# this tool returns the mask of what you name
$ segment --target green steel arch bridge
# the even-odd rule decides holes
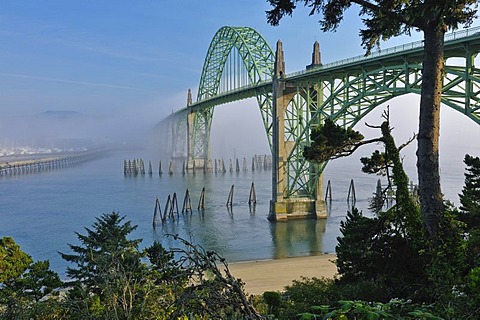
[[[301,71],[286,75],[282,44],[279,40],[275,53],[264,38],[251,27],[226,27],[219,29],[211,41],[203,67],[196,102],[192,101],[191,90],[188,91],[187,105],[162,121],[163,135],[169,143],[172,156],[187,156],[189,168],[209,169],[209,142],[213,113],[216,106],[248,98],[256,98],[258,103],[273,157],[272,184],[272,196],[269,218],[275,220],[312,216],[317,218],[325,217],[325,209],[321,193],[321,174],[325,165],[311,164],[302,157],[303,147],[310,143],[310,131],[329,118],[346,128],[352,127],[375,108],[393,98],[410,93],[420,93],[422,77],[423,41],[419,41],[375,52],[366,57],[360,56],[325,64],[321,62],[318,42],[313,45],[312,64]],[[445,40],[445,64],[442,102],[480,124],[480,70],[474,66],[475,59],[480,50],[480,27],[447,34]]]

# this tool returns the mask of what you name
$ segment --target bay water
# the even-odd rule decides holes
[[[351,179],[354,179],[357,200],[355,205],[368,215],[368,199],[374,193],[378,177],[361,173],[358,158],[331,161],[324,174],[324,184],[331,180],[333,200],[328,218],[324,220],[300,220],[285,222],[271,222],[267,220],[271,195],[271,170],[251,170],[250,162],[247,171],[219,173],[182,174],[179,163],[173,175],[158,173],[158,159],[143,150],[111,152],[108,156],[66,168],[33,174],[0,176],[0,236],[12,236],[20,246],[36,260],[49,259],[53,270],[64,276],[67,264],[60,257],[58,252],[69,252],[68,244],[79,244],[75,231],[85,235],[85,227],[90,227],[101,214],[116,211],[138,226],[131,238],[143,238],[142,246],[148,246],[158,240],[167,247],[176,246],[169,234],[177,234],[209,250],[214,250],[231,262],[315,255],[334,252],[341,222],[345,217],[349,207],[346,200]],[[442,177],[442,186],[446,196],[458,204],[458,195],[463,184],[463,152],[454,152],[443,162]],[[163,213],[167,197],[177,195],[180,212],[179,216],[153,228],[152,221],[157,196]],[[151,159],[155,172],[151,175],[124,176],[123,171],[123,160],[143,157],[147,165]],[[188,187],[193,210],[187,214],[181,214],[183,198]],[[248,202],[252,181],[255,186],[257,201],[254,211],[250,210]],[[196,210],[202,188],[205,188],[205,211]],[[234,185],[233,204],[231,212],[225,204],[232,185]],[[411,176],[415,176],[414,163],[407,163],[406,167]]]

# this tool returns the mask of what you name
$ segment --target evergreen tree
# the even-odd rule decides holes
[[[82,245],[69,245],[73,254],[60,253],[63,259],[74,264],[75,267],[67,267],[67,275],[74,280],[70,294],[71,309],[80,317],[90,317],[95,316],[113,318],[130,319],[139,316],[138,306],[142,305],[143,299],[140,293],[147,279],[147,266],[142,261],[144,254],[137,249],[142,239],[128,239],[128,235],[138,227],[131,225],[130,221],[124,222],[125,217],[121,217],[118,213],[113,212],[97,218],[92,228],[85,228],[87,235],[76,234]]]
[[[57,298],[58,290],[63,286],[58,274],[49,269],[49,260],[43,261],[33,262],[32,258],[26,253],[22,251],[19,245],[10,237],[3,237],[0,241],[0,318],[5,319],[24,319],[39,318],[43,319],[48,315],[54,317],[58,315],[57,313],[59,304]]]
[[[464,162],[467,167],[466,169],[464,186],[462,192],[459,196],[461,205],[460,207],[462,220],[467,223],[469,228],[480,227],[480,157],[473,157],[467,154],[464,159]]]

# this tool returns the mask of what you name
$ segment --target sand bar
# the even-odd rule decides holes
[[[297,257],[291,258],[257,261],[233,263],[229,263],[229,267],[231,274],[245,282],[245,291],[250,294],[260,294],[266,291],[282,291],[285,286],[291,284],[293,280],[300,279],[302,276],[307,277],[322,277],[333,278],[337,271],[336,266],[333,262],[337,256],[333,254],[324,254],[317,256]]]

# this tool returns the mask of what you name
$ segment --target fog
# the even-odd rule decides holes
[[[133,117],[129,115],[123,115],[101,116],[72,111],[61,111],[49,110],[41,113],[23,116],[5,116],[0,119],[0,149],[20,149],[55,149],[59,151],[90,149],[96,147],[124,145],[143,145],[149,137],[151,128],[157,120],[150,116],[148,121],[145,116]]]

